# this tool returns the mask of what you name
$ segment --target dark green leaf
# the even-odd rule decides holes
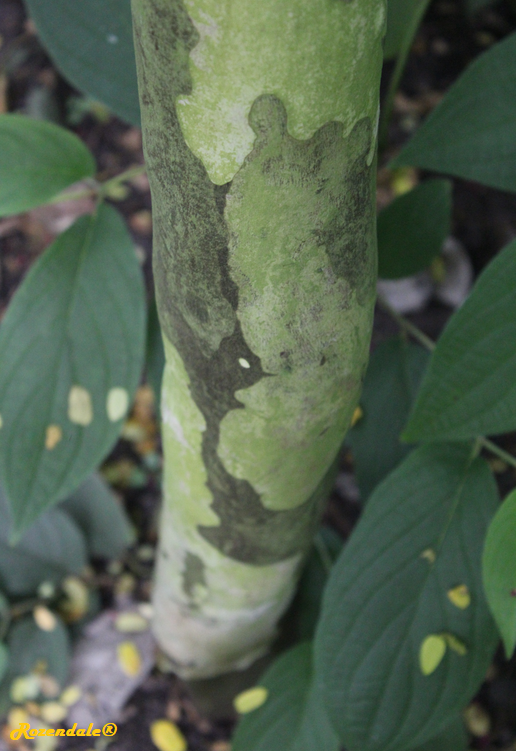
[[[70,574],[78,574],[87,564],[86,544],[83,535],[70,517],[60,509],[51,509],[38,518],[23,536],[16,546],[9,545],[10,527],[9,512],[6,498],[0,488],[0,584],[3,590],[13,596],[35,595],[38,585],[45,581],[57,583]]]
[[[48,202],[63,190],[78,181],[94,175],[96,169],[94,160],[90,152],[82,141],[72,133],[58,126],[48,122],[33,120],[18,114],[2,114],[0,118],[0,216],[18,213]]]
[[[479,278],[471,294],[462,307],[452,316],[439,340],[426,373],[411,416],[402,437],[406,441],[467,439],[483,434],[496,434],[516,429],[516,351],[514,345],[516,338],[516,241],[513,241],[492,261]]]
[[[115,558],[121,555],[128,546],[134,542],[135,536],[132,528],[122,506],[117,500],[107,484],[98,474],[93,474],[59,507],[72,517],[85,536],[89,555],[110,558]]]
[[[384,58],[387,60],[397,57],[404,43],[405,38],[409,33],[411,38],[415,32],[414,23],[415,18],[419,16],[421,6],[427,4],[427,0],[388,0],[387,25],[387,30],[384,45]]]
[[[149,307],[147,335],[146,370],[147,380],[154,393],[157,412],[159,415],[161,396],[161,386],[165,361],[165,357],[163,343],[155,299],[153,299]]]
[[[313,638],[319,615],[323,592],[331,567],[338,556],[342,547],[342,539],[332,530],[328,528],[321,528],[316,536],[313,547],[302,575],[292,609],[293,624],[289,631],[289,637],[295,636],[297,641],[307,641]]]
[[[483,558],[483,575],[485,591],[489,605],[503,639],[507,658],[511,657],[516,645],[516,491],[513,491],[504,501],[490,525],[486,540]]]
[[[469,747],[469,742],[462,718],[459,716],[447,727],[440,733],[429,740],[411,751],[466,751]]]
[[[451,182],[444,179],[434,179],[425,181],[409,192],[397,198],[379,214],[377,225],[379,261],[379,277],[386,279],[396,279],[412,275],[427,268],[431,262],[441,251],[444,242],[450,231],[451,211],[452,206],[451,195]]]
[[[15,534],[25,529],[43,509],[74,491],[96,467],[115,442],[140,377],[144,353],[146,307],[142,278],[133,245],[122,220],[113,208],[102,205],[94,216],[83,217],[57,239],[32,268],[10,304],[0,330],[0,411],[3,426],[0,432],[0,466],[4,487],[11,506]]]
[[[314,647],[317,682],[323,685],[325,702],[331,721],[348,751],[406,751],[431,739],[448,725],[479,688],[497,643],[497,633],[482,592],[481,555],[486,529],[498,503],[496,485],[486,463],[480,457],[471,462],[469,445],[439,444],[416,449],[374,492],[353,534],[333,568],[326,589]],[[423,674],[420,661],[421,647],[432,634],[448,646],[442,660],[431,672],[425,657],[427,674]],[[464,584],[470,591],[470,604],[464,609],[453,604],[449,593]]]
[[[449,90],[444,98],[394,161],[391,166],[412,165],[477,181],[486,185],[505,190],[516,191],[516,139],[515,135],[516,109],[516,32],[495,45],[473,62],[459,79]]]
[[[429,359],[427,351],[400,336],[388,340],[377,347],[370,358],[360,402],[364,415],[349,432],[346,440],[352,450],[356,475],[362,500],[365,501],[376,486],[396,466],[400,463],[410,450],[408,446],[400,443],[399,437],[407,419],[421,379]]]
[[[70,642],[67,629],[60,619],[56,617],[56,627],[51,631],[44,631],[37,626],[31,615],[15,622],[11,628],[7,639],[10,652],[10,660],[8,676],[11,680],[18,676],[25,675],[33,671],[38,662],[43,662],[47,665],[46,673],[54,677],[61,687],[66,683],[69,671],[70,653]]]
[[[139,106],[131,20],[130,0],[82,0],[78,2],[67,0],[25,0],[29,13],[37,26],[38,34],[53,60],[62,73],[75,87],[108,106],[114,113],[126,121],[139,126]]]
[[[337,751],[339,746],[337,738],[329,723],[322,703],[320,694],[312,680],[312,651],[310,643],[303,643],[293,648],[279,658],[265,674],[259,683],[268,690],[268,698],[262,706],[242,718],[236,730],[232,743],[232,751],[315,751]]]

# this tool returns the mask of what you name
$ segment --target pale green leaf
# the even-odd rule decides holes
[[[282,654],[266,672],[258,684],[267,689],[267,699],[259,708],[243,716],[238,725],[232,743],[232,751],[315,751],[338,751],[339,743],[326,715],[319,691],[313,682],[312,651],[310,643],[303,643]]]
[[[121,218],[113,208],[102,204],[93,216],[82,217],[66,232],[62,234],[35,264],[16,293],[3,320],[0,332],[0,467],[4,489],[10,502],[15,533],[25,529],[41,511],[74,491],[98,465],[116,440],[140,377],[144,357],[146,308],[142,276],[131,239]]]
[[[516,34],[515,32],[476,59],[449,90],[443,100],[435,109],[394,161],[391,166],[412,165],[435,171],[453,175],[504,190],[516,191]]]
[[[78,181],[95,175],[95,162],[90,152],[82,141],[70,131],[48,122],[35,120],[16,114],[2,114],[0,118],[0,216],[18,213],[48,202],[63,190]]]
[[[363,415],[347,434],[346,442],[352,449],[355,472],[359,487],[362,501],[366,500],[370,494],[382,479],[401,462],[410,450],[408,446],[400,442],[399,438],[415,398],[420,381],[430,357],[425,349],[399,336],[385,341],[375,349],[370,359],[364,382],[360,403]]]
[[[402,437],[406,441],[468,439],[479,435],[503,433],[516,429],[516,351],[514,344],[516,337],[516,240],[501,251],[483,272],[466,302],[450,319],[434,351],[411,416]]]
[[[43,581],[57,584],[67,575],[80,573],[87,563],[87,554],[85,540],[80,530],[69,516],[60,509],[50,509],[39,517],[23,535],[16,545],[9,544],[10,530],[9,511],[5,496],[0,488],[0,518],[2,522],[0,526],[0,585],[5,592],[15,597],[35,595],[38,587]]]
[[[509,659],[516,647],[516,491],[513,491],[504,501],[490,525],[486,540],[483,558],[483,575],[485,591],[489,605],[503,639],[506,654]]]
[[[443,179],[434,179],[425,181],[409,192],[397,198],[379,214],[377,224],[379,263],[378,271],[380,278],[395,279],[412,275],[427,268],[435,257],[440,253],[450,228],[452,202],[451,197],[451,182]]]
[[[430,740],[453,720],[477,690],[483,680],[497,643],[496,629],[483,595],[481,576],[481,555],[486,529],[498,503],[496,485],[486,463],[480,458],[470,460],[470,445],[439,444],[418,448],[374,491],[357,526],[329,576],[314,645],[317,682],[323,685],[325,703],[332,723],[347,751],[407,751]],[[430,635],[442,635],[448,646],[442,660],[429,675],[423,674],[420,661],[421,647]],[[471,605],[466,609],[456,608],[447,596],[448,589],[464,583],[471,593]],[[452,646],[460,643],[467,648],[461,654]]]
[[[36,25],[39,37],[62,74],[77,88],[106,105],[118,116],[130,123],[139,125],[139,105],[133,42],[130,0],[43,0],[25,0],[29,12]]]
[[[46,663],[46,673],[54,677],[62,688],[68,679],[70,656],[70,641],[67,629],[61,620],[56,616],[57,620],[56,627],[51,631],[44,631],[37,626],[31,614],[15,622],[10,629],[7,641],[10,653],[10,661],[7,677],[10,679],[30,673],[42,663]]]

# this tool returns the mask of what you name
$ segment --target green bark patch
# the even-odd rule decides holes
[[[186,146],[176,112],[176,98],[192,92],[188,55],[200,39],[181,3],[161,0],[132,0],[146,153],[153,197],[155,268],[158,308],[164,333],[179,353],[188,376],[190,393],[205,421],[201,452],[219,526],[199,526],[199,533],[225,555],[245,563],[264,565],[283,560],[308,547],[320,506],[332,477],[331,467],[354,409],[367,357],[374,293],[375,259],[372,168],[368,164],[373,130],[369,119],[361,119],[345,139],[342,123],[327,122],[308,141],[298,141],[287,133],[285,107],[276,96],[258,97],[250,121],[257,135],[255,145],[231,184],[214,185],[200,159]],[[299,492],[290,499],[277,462],[288,466],[291,477],[300,472]],[[250,465],[262,468],[267,488],[259,493]],[[269,451],[258,436],[263,428],[266,444],[282,447],[271,468]],[[280,285],[271,310],[267,292],[275,280]],[[271,407],[279,406],[277,422],[264,408],[272,397]],[[314,455],[307,480],[303,472],[308,454]],[[287,435],[277,430],[288,412]],[[297,287],[284,286],[288,278],[298,279]],[[252,190],[261,191],[263,199],[257,204]]]

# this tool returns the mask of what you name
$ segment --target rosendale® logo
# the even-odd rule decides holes
[[[19,723],[19,728],[12,730],[9,737],[13,740],[18,740],[23,736],[27,739],[32,739],[37,736],[99,736],[101,733],[106,736],[114,736],[117,731],[117,725],[113,723],[108,723],[103,726],[102,731],[99,729],[93,729],[93,723],[90,723],[88,729],[82,728],[77,729],[77,723],[74,724],[72,728],[65,731],[64,729],[42,728],[31,728],[29,723]]]

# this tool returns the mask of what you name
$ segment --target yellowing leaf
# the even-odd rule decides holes
[[[60,698],[60,702],[67,707],[71,707],[80,699],[82,695],[82,691],[80,687],[76,684],[72,684],[65,688],[61,694]]]
[[[150,732],[153,743],[160,751],[186,751],[187,747],[187,743],[183,735],[177,726],[169,720],[162,719],[152,722],[150,728]]]
[[[68,711],[67,707],[56,701],[48,702],[42,704],[40,709],[41,717],[44,721],[50,724],[60,723],[62,721],[66,718]]]
[[[61,585],[66,597],[66,599],[60,603],[59,609],[62,616],[67,623],[72,623],[80,619],[86,613],[89,603],[89,592],[87,587],[78,577],[72,576],[68,576],[63,581]]]
[[[38,676],[33,674],[28,674],[17,678],[11,683],[10,690],[10,697],[14,703],[20,704],[37,697],[40,692],[40,682]]]
[[[458,654],[462,656],[466,655],[468,651],[466,646],[459,638],[454,635],[450,633],[443,633],[442,635],[445,640],[448,647],[454,651]]]
[[[34,608],[33,616],[36,623],[41,630],[50,632],[56,628],[57,623],[56,616],[46,607],[42,605],[39,605]]]
[[[237,695],[234,700],[234,707],[239,714],[246,714],[255,710],[264,704],[268,696],[268,690],[264,687],[258,686],[247,690]]]
[[[452,604],[459,608],[464,610],[469,606],[471,602],[471,598],[470,594],[469,589],[466,584],[462,584],[448,590],[447,594],[448,598]]]
[[[137,647],[134,642],[128,641],[120,643],[117,647],[117,655],[119,664],[125,674],[130,677],[135,676],[138,674],[141,668],[141,657]]]
[[[420,557],[426,560],[431,564],[433,564],[434,563],[436,559],[436,555],[434,550],[430,548],[426,548],[420,555]]]
[[[138,612],[123,612],[116,618],[115,627],[119,632],[126,633],[134,633],[144,631],[149,628],[149,624],[146,618]]]
[[[126,415],[129,404],[129,395],[127,389],[120,387],[111,388],[107,397],[106,408],[109,420],[115,423]]]
[[[62,437],[62,429],[57,425],[49,425],[46,430],[45,439],[45,448],[48,450],[53,450],[57,444],[61,441]]]
[[[71,422],[83,426],[87,426],[92,422],[93,416],[93,408],[90,394],[85,388],[78,386],[73,386],[70,390],[68,398],[68,416]]]
[[[477,702],[473,703],[464,710],[464,720],[467,728],[472,735],[476,737],[482,737],[487,735],[491,728],[491,721],[489,716],[481,706]]]
[[[445,639],[442,635],[432,634],[425,638],[421,645],[419,657],[421,670],[424,675],[429,675],[435,671],[441,662],[445,654],[447,645]]]

